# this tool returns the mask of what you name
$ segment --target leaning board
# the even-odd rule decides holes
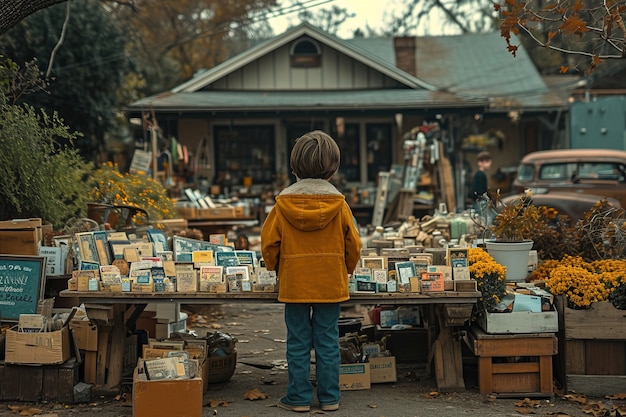
[[[0,320],[18,320],[20,314],[35,314],[37,311],[38,301],[43,298],[42,294],[44,286],[46,263],[45,257],[9,255],[0,255]]]

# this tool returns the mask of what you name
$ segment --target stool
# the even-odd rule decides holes
[[[478,366],[479,388],[481,394],[513,394],[507,396],[551,396],[553,392],[552,356],[557,353],[557,337],[552,333],[510,334],[488,334],[474,324],[468,333],[468,339],[470,347],[478,358]],[[510,361],[513,357],[515,362]]]

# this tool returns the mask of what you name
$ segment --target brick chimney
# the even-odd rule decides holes
[[[396,61],[396,66],[402,70],[416,77],[416,37],[394,37],[394,45]]]

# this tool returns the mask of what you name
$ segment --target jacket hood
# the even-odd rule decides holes
[[[318,179],[302,179],[283,190],[276,198],[276,207],[293,227],[303,231],[309,231],[318,230],[326,227],[331,220],[341,212],[345,199],[344,195],[339,192],[335,187],[326,180]]]

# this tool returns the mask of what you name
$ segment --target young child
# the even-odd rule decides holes
[[[313,131],[297,139],[290,156],[290,165],[297,182],[284,189],[276,198],[276,204],[265,220],[261,233],[261,249],[267,270],[276,270],[279,286],[278,301],[285,303],[284,315],[287,331],[286,353],[289,379],[286,395],[277,402],[280,408],[298,412],[309,412],[314,393],[310,378],[310,349],[315,348],[317,392],[317,399],[323,411],[339,410],[340,392],[339,379],[340,359],[338,322],[341,302],[349,299],[348,276],[357,266],[360,256],[361,242],[353,215],[344,197],[329,181],[339,168],[340,150],[332,137],[321,131]]]
[[[478,170],[474,173],[472,184],[472,190],[471,195],[474,200],[479,200],[488,190],[488,180],[486,172],[491,168],[493,158],[491,154],[486,151],[482,151],[477,156],[477,166]]]
[[[493,221],[494,215],[488,205],[488,199],[485,195],[489,191],[487,172],[491,167],[493,159],[492,155],[486,151],[482,151],[477,156],[477,165],[478,169],[474,174],[472,184],[471,196],[474,200],[473,205],[474,210],[480,215],[484,217],[489,225]]]

